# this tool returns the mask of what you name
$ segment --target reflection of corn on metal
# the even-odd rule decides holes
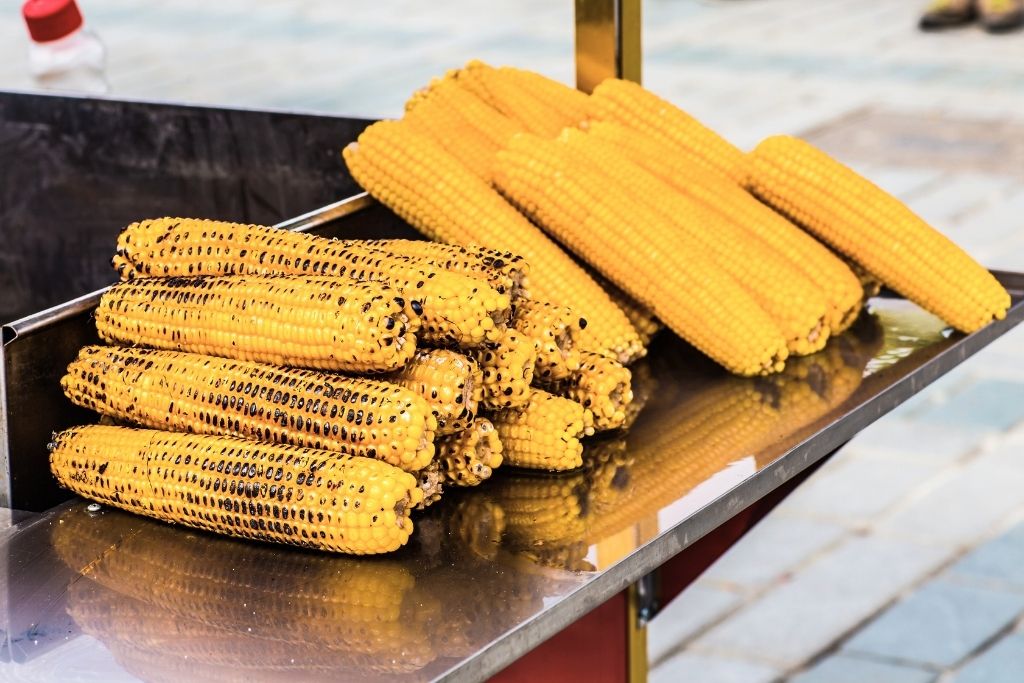
[[[52,528],[53,545],[64,562],[83,577],[72,585],[69,612],[87,633],[103,641],[128,669],[165,670],[169,680],[179,680],[190,671],[200,680],[210,680],[228,667],[254,675],[267,670],[299,676],[336,677],[351,669],[379,673],[415,672],[434,658],[428,625],[437,610],[416,587],[416,580],[402,563],[387,561],[370,562],[292,551],[193,534],[111,512],[93,518],[78,507],[66,512]],[[392,657],[397,642],[403,645],[402,657]]]
[[[576,569],[584,568],[590,547],[635,526],[637,543],[645,538],[638,528],[666,504],[676,500],[738,460],[749,458],[755,467],[764,467],[793,442],[789,438],[813,426],[844,403],[860,384],[865,364],[876,353],[881,337],[872,318],[864,316],[849,332],[832,340],[823,352],[793,360],[782,374],[766,378],[745,379],[716,375],[689,390],[689,400],[655,393],[647,409],[661,430],[639,428],[618,439],[599,439],[586,444],[583,470],[561,475],[521,475],[500,478],[492,489],[495,503],[503,509],[503,546],[537,563]],[[639,377],[651,380],[660,372],[644,363],[634,367]],[[646,422],[646,411],[639,422]]]

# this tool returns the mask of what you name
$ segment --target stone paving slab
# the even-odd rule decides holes
[[[960,585],[938,579],[922,587],[905,600],[892,607],[846,642],[843,648],[846,652],[904,661],[941,668],[949,668],[959,663],[987,641],[1012,624],[1024,608],[1024,595]]]
[[[766,665],[740,661],[734,659],[683,653],[665,661],[650,673],[650,683],[679,683],[683,681],[704,681],[716,683],[771,683],[777,680],[781,671]]]
[[[742,602],[742,598],[738,593],[702,583],[685,591],[658,613],[648,626],[648,652],[651,662],[658,662],[711,623],[719,619]]]
[[[951,683],[1017,683],[1021,681],[1024,670],[1024,635],[1018,633],[999,642],[986,652],[965,666],[956,676],[951,679]]]
[[[1015,526],[1004,534],[970,552],[949,569],[949,576],[954,579],[978,585],[1020,592],[1024,592],[1024,522]]]
[[[790,679],[791,683],[933,683],[937,678],[937,673],[910,666],[871,660],[848,654],[835,654],[824,659],[808,670]]]
[[[824,557],[818,558],[789,580],[753,601],[694,642],[693,651],[764,662],[784,667],[795,667],[809,660],[845,634],[906,588],[931,572],[948,557],[948,551],[938,547],[868,537],[849,540]]]

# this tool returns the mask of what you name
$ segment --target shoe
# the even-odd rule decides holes
[[[980,15],[980,21],[985,30],[991,33],[1001,33],[1016,30],[1024,26],[1024,0],[978,0],[978,8]]]
[[[926,31],[939,30],[961,26],[970,23],[977,17],[977,13],[974,0],[933,0],[927,8],[919,21],[919,27]],[[1001,0],[994,0],[997,4]]]

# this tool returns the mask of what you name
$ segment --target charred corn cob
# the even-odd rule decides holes
[[[632,194],[614,182],[608,182],[598,170],[570,160],[570,146],[561,142],[542,140],[533,136],[516,135],[508,149],[499,153],[495,169],[495,184],[505,195],[604,275],[650,309],[675,332],[734,373],[750,375],[779,371],[788,353],[785,340],[774,321],[733,278],[679,235],[679,230],[645,202],[631,201]],[[623,226],[643,226],[647,229],[619,229]],[[643,170],[627,166],[626,172]]]
[[[492,410],[523,405],[528,400],[537,360],[537,349],[533,339],[527,337],[518,331],[509,329],[500,340],[471,351],[471,355],[477,360],[482,374],[482,405]]]
[[[540,381],[551,381],[565,378],[580,366],[580,355],[579,347],[581,331],[586,328],[586,320],[574,314],[571,308],[538,301],[524,301],[516,306],[514,325],[515,329],[534,342],[537,350],[537,357],[534,376]]]
[[[532,296],[548,301],[569,302],[589,323],[583,339],[586,350],[607,351],[624,363],[642,355],[644,351],[637,334],[623,314],[600,287],[573,259],[505,201],[496,191],[471,173],[440,146],[401,122],[383,121],[370,126],[360,136],[358,142],[344,148],[344,158],[353,177],[374,196],[431,239],[458,244],[477,244],[496,249],[508,249],[526,259],[531,268],[530,287]]]
[[[108,342],[132,344],[284,365],[322,369],[370,372],[392,370],[405,364],[415,351],[419,318],[407,315],[404,301],[395,291],[374,283],[349,282],[336,279],[295,276],[269,276],[265,277],[235,277],[151,278],[116,284],[103,293],[94,315],[100,338]]]
[[[394,240],[374,240],[371,245],[385,252],[408,257],[436,268],[469,276],[486,282],[501,294],[509,294],[513,302],[530,298],[528,286],[529,264],[520,256],[511,252],[470,245],[448,244],[424,240]]]
[[[596,431],[602,431],[619,428],[625,423],[628,406],[633,400],[630,370],[613,359],[593,353],[586,353],[582,357],[580,367],[563,380],[544,385],[551,393],[573,400],[593,413],[593,425]]]
[[[407,299],[415,314],[422,314],[421,338],[437,343],[473,345],[497,336],[508,320],[510,312],[509,295],[500,293],[472,278],[444,271],[423,261],[392,253],[380,242],[357,240],[334,240],[312,235],[262,226],[189,218],[161,218],[132,223],[120,233],[113,263],[121,278],[209,275],[289,275],[326,276],[376,282],[393,289]]]
[[[447,79],[442,79],[429,85],[429,97],[415,97],[408,103],[404,120],[421,132],[431,137],[483,180],[489,179],[491,165],[496,152],[504,146],[512,135],[523,130],[523,126],[491,106],[472,92]]]
[[[762,141],[750,156],[748,165],[750,189],[763,200],[860,265],[884,284],[933,313],[958,330],[969,333],[1005,316],[1010,303],[1009,295],[993,276],[956,245],[917,216],[898,200],[808,143],[788,136],[775,136]]]
[[[629,189],[634,196],[643,196],[661,214],[664,229],[675,230],[691,249],[706,253],[738,282],[771,317],[785,338],[790,354],[807,355],[823,348],[829,335],[824,319],[827,307],[823,294],[799,269],[771,247],[720,216],[677,192],[654,175],[631,163],[614,145],[571,129],[562,138],[570,149],[569,159],[578,158],[571,167],[581,172],[589,166],[603,169],[612,182]],[[591,181],[591,189],[600,188],[599,181]]]
[[[483,397],[484,377],[476,360],[460,353],[439,349],[421,349],[403,369],[381,377],[386,381],[405,388],[418,394],[426,400],[437,422],[436,435],[453,434],[467,429],[474,421],[478,406]]]
[[[504,460],[515,467],[554,471],[570,470],[582,465],[582,445],[579,438],[583,435],[585,422],[584,408],[576,402],[552,395],[542,390],[531,389],[528,403],[520,407],[503,410],[495,413],[492,419],[503,447]]]
[[[656,392],[658,383],[649,363],[642,361],[629,367],[631,375],[631,386],[633,393],[633,399],[625,408],[625,418],[621,429],[629,429],[635,423],[646,406],[653,398]]]
[[[446,483],[461,486],[474,486],[489,478],[494,470],[503,463],[502,445],[493,424],[485,418],[479,418],[467,429],[457,434],[440,439],[437,443],[438,454],[437,458]]]
[[[664,145],[656,138],[612,121],[591,122],[587,128],[587,134],[612,144],[635,163],[645,168],[678,191],[769,245],[799,269],[823,292],[827,303],[826,322],[833,335],[842,332],[856,319],[861,307],[861,290],[851,270],[822,244],[781,215],[760,202],[733,181],[706,172],[700,165],[684,157],[665,153]],[[642,335],[644,324],[631,314],[630,308],[613,296]]]
[[[444,477],[441,471],[439,462],[435,459],[430,462],[427,467],[421,470],[417,473],[417,481],[420,489],[423,495],[423,499],[416,507],[416,509],[424,509],[432,505],[441,499],[443,491],[443,481]]]
[[[89,346],[82,349],[61,381],[64,392],[77,405],[143,426],[204,434],[236,436],[375,458],[412,472],[424,468],[434,455],[433,439],[438,425],[427,400],[411,390],[376,380],[351,378],[315,371],[285,368],[186,353],[117,347]]]
[[[263,444],[230,437],[206,436],[102,426],[76,427],[55,435],[50,457],[50,468],[60,484],[84,497],[165,521],[235,536],[353,554],[370,554],[392,551],[404,545],[413,529],[407,511],[423,497],[413,476],[378,460],[290,446]]]
[[[680,154],[709,170],[720,174],[738,183],[743,179],[744,156],[741,150],[679,108],[635,83],[625,80],[609,78],[596,87],[589,99],[588,118],[599,121],[615,121],[632,129],[657,138],[663,145],[662,155]]]

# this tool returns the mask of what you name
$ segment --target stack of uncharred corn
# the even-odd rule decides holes
[[[575,303],[591,324],[587,339],[627,363],[661,323],[736,375],[767,375],[782,370],[787,358],[816,353],[853,323],[878,282],[917,303],[958,330],[969,333],[1005,316],[1010,296],[990,273],[893,197],[808,143],[786,136],[770,137],[747,154],[682,110],[635,83],[609,78],[587,95],[535,73],[473,61],[438,78],[409,98],[403,119],[374,124],[343,151],[350,172],[364,188],[430,238],[456,244],[474,242],[515,249],[534,264],[530,287],[552,302],[566,301],[564,294],[606,280],[615,286],[602,295],[579,296]]]
[[[631,398],[629,370],[610,355],[588,350],[581,335],[589,324],[568,302],[551,303],[530,297],[530,263],[513,251],[405,240],[336,240],[262,226],[199,219],[165,218],[137,222],[122,230],[112,262],[122,281],[103,292],[94,316],[102,344],[82,348],[62,379],[63,392],[75,403],[107,417],[111,424],[76,427],[53,436],[50,466],[63,485],[87,497],[159,519],[228,534],[347,553],[380,553],[400,548],[412,533],[411,511],[438,501],[445,486],[477,486],[503,464],[557,471],[581,466],[582,436],[621,427]]]

